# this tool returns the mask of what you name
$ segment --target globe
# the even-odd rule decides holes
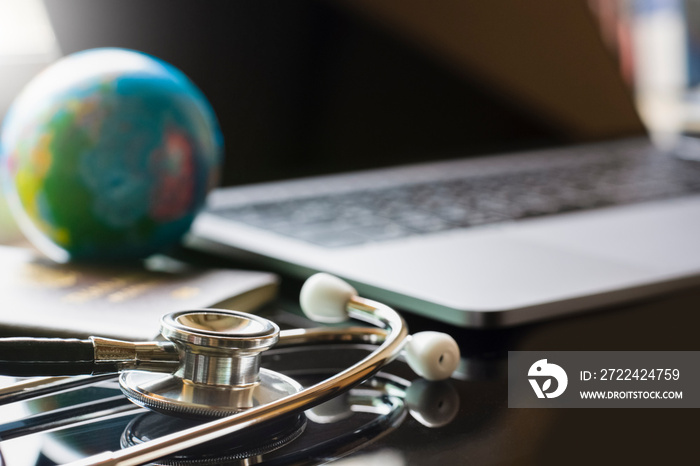
[[[217,184],[223,152],[222,137],[215,114],[202,92],[178,69],[149,55],[124,49],[107,48],[84,51],[62,58],[35,77],[15,99],[4,120],[0,134],[0,175],[11,210],[24,234],[40,250],[55,260],[128,260],[142,258],[167,249],[180,241],[204,203],[207,193]]]

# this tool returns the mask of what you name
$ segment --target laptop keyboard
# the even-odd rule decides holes
[[[325,247],[335,248],[528,218],[674,197],[700,192],[700,162],[684,160],[650,151],[639,151],[622,156],[582,164],[579,157],[569,166],[478,177],[469,177],[403,185],[394,187],[271,202],[218,210],[214,213],[239,222]]]

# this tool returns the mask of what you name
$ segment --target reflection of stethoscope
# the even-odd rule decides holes
[[[412,383],[382,372],[362,384],[329,401],[306,411],[304,415],[288,419],[281,423],[275,423],[261,431],[251,430],[221,438],[215,442],[170,456],[154,464],[187,465],[205,464],[249,465],[263,463],[281,464],[323,462],[329,458],[337,459],[363,448],[398,429],[409,416],[427,428],[439,428],[449,423],[454,417],[459,407],[459,395],[447,381],[429,382],[420,378]],[[122,448],[127,448],[182,429],[192,424],[191,420],[179,419],[153,412],[148,412],[131,419],[119,436]]]
[[[408,364],[422,377],[432,380],[449,378],[459,362],[459,349],[451,337],[437,332],[424,332],[409,337],[403,319],[389,307],[357,296],[354,288],[334,277],[320,273],[308,279],[301,291],[301,304],[305,313],[314,320],[327,323],[340,322],[352,318],[372,324],[379,328],[366,327],[303,329],[280,332],[276,324],[259,317],[231,311],[205,310],[178,312],[166,315],[162,321],[162,333],[169,342],[130,343],[96,338],[88,340],[5,339],[2,344],[15,355],[19,346],[25,351],[16,359],[2,361],[0,368],[11,375],[44,375],[110,372],[119,371],[122,391],[135,403],[161,412],[189,417],[218,419],[114,452],[105,452],[75,464],[139,464],[286,416],[300,413],[340,395],[376,373],[403,350]],[[381,344],[376,350],[352,366],[306,389],[287,376],[260,367],[260,353],[275,344],[287,346],[333,342],[360,342]]]

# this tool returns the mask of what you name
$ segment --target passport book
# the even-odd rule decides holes
[[[160,316],[171,311],[206,308],[223,308],[249,312],[273,299],[277,291],[278,277],[270,273],[230,269],[195,268],[164,257],[151,258],[141,266],[78,264],[57,264],[41,257],[29,249],[0,246],[0,333],[7,335],[87,337],[91,335],[130,340],[151,340],[159,334]]]

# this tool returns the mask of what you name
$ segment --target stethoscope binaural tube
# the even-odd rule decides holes
[[[317,384],[266,403],[250,407],[244,411],[139,445],[115,452],[107,452],[73,463],[83,465],[87,464],[114,465],[141,464],[186,449],[249,427],[272,421],[276,417],[300,413],[343,393],[376,373],[385,365],[397,357],[407,343],[412,356],[407,357],[409,363],[419,374],[424,373],[430,378],[448,378],[459,362],[459,349],[454,341],[436,334],[415,339],[423,341],[412,350],[404,321],[395,311],[387,306],[357,296],[355,290],[337,278],[323,274],[319,274],[306,281],[301,294],[302,309],[313,319],[327,322],[346,320],[352,318],[376,325],[381,329],[368,329],[362,337],[375,338],[382,343],[374,352],[347,369]],[[315,343],[325,339],[342,338],[341,332],[334,330],[325,331],[314,329],[307,330],[302,329],[283,335],[289,344]],[[421,351],[430,359],[421,358]],[[359,336],[364,330],[354,330]]]

